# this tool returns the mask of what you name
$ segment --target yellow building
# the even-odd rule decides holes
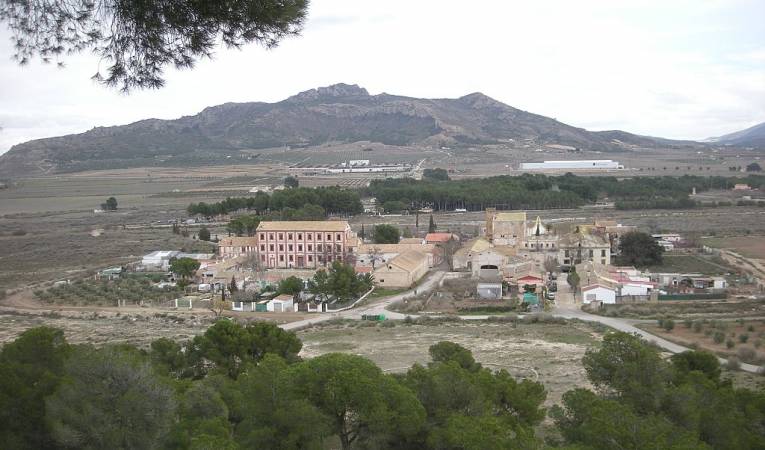
[[[390,288],[405,288],[409,287],[426,274],[428,267],[428,257],[425,253],[414,250],[409,250],[400,254],[383,265],[378,267],[373,273],[376,286]]]

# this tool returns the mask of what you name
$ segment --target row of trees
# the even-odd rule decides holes
[[[326,211],[321,206],[310,204],[304,206],[296,209],[286,207],[277,212],[271,212],[264,214],[244,214],[231,219],[227,225],[227,231],[231,234],[238,236],[254,236],[258,225],[263,221],[316,221],[326,219]]]
[[[258,215],[288,211],[303,210],[303,214],[317,216],[320,212],[322,218],[329,214],[353,215],[363,212],[363,208],[358,191],[343,189],[336,187],[320,187],[314,188],[297,187],[276,191],[271,195],[261,192],[257,193],[253,196],[227,198],[220,202],[210,204],[203,202],[190,204],[187,209],[188,213],[194,215],[215,216],[243,210],[253,211]],[[323,211],[315,208],[320,207]]]
[[[220,319],[202,335],[181,343],[164,338],[154,341],[146,351],[127,344],[98,348],[88,345],[69,345],[60,330],[46,327],[32,328],[0,350],[0,439],[6,448],[102,448],[233,449],[242,448],[321,449],[338,442],[343,449],[491,449],[557,447],[603,449],[674,448],[755,449],[765,447],[765,393],[736,388],[721,379],[721,369],[714,354],[688,351],[664,361],[658,350],[635,336],[619,332],[607,334],[600,348],[588,350],[582,362],[594,391],[578,388],[564,394],[562,404],[551,407],[549,414],[561,434],[546,432],[544,440],[534,432],[548,414],[542,406],[547,396],[543,384],[529,380],[517,381],[506,370],[491,371],[475,361],[470,351],[451,342],[440,342],[429,348],[431,361],[425,365],[416,364],[402,375],[385,374],[371,361],[355,355],[332,353],[303,361],[298,355],[303,345],[295,335],[265,321],[243,325]]]
[[[707,177],[686,175],[679,177],[636,177],[625,179],[613,177],[581,177],[569,173],[562,176],[549,176],[538,174],[525,174],[521,176],[501,176],[478,179],[455,180],[448,183],[425,178],[420,181],[409,179],[374,180],[365,191],[367,195],[376,197],[383,208],[392,212],[407,209],[417,209],[427,206],[440,210],[463,208],[470,210],[482,210],[488,207],[507,209],[544,209],[576,207],[607,197],[623,208],[682,208],[696,206],[688,197],[695,187],[698,193],[711,189],[731,189],[735,183],[747,183],[753,187],[765,186],[765,176],[753,175],[744,178],[726,177]]]

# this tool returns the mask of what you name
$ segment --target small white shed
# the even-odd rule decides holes
[[[280,313],[283,312],[294,312],[294,301],[292,295],[282,294],[267,302],[267,311]]]

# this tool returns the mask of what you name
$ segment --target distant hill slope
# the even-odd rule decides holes
[[[241,150],[294,145],[307,146],[333,142],[373,141],[391,145],[429,144],[454,146],[488,144],[502,142],[531,143],[537,145],[557,144],[598,151],[616,151],[639,147],[651,147],[687,144],[683,142],[639,136],[621,131],[593,132],[567,125],[550,118],[516,109],[480,93],[473,93],[457,99],[420,99],[384,94],[372,96],[364,89],[355,85],[338,84],[303,92],[277,103],[230,103],[206,108],[198,114],[173,120],[148,119],[122,126],[98,127],[81,134],[35,140],[17,145],[0,158],[0,175],[13,176],[87,169],[199,163]]]
[[[765,148],[765,123],[761,123],[750,128],[718,137],[709,139],[709,141],[721,144],[731,145],[747,147]]]

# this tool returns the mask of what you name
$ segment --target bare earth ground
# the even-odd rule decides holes
[[[25,305],[18,305],[21,309],[10,307],[0,307],[0,344],[10,341],[29,328],[45,325],[62,329],[69,343],[87,343],[98,345],[129,343],[145,349],[153,340],[164,337],[182,341],[202,333],[216,320],[210,310],[197,309],[189,311],[184,309],[174,310],[151,308],[102,308],[52,307],[48,306],[38,310],[30,309]],[[236,313],[226,312],[226,315],[240,321],[259,320],[267,320],[282,323],[304,319],[308,315],[300,313]]]
[[[148,313],[121,314],[117,316],[110,313],[83,312],[62,314],[14,314],[0,313],[0,343],[11,341],[24,331],[30,328],[44,325],[58,328],[64,331],[67,341],[74,344],[85,343],[97,345],[126,343],[145,348],[152,341],[161,337],[182,341],[204,332],[211,322],[208,317],[197,315],[154,314]]]
[[[559,324],[518,324],[515,328],[509,323],[482,322],[478,323],[450,322],[428,325],[397,323],[392,327],[365,322],[347,325],[331,325],[301,331],[297,334],[304,343],[301,357],[312,357],[331,352],[341,352],[359,355],[369,358],[384,370],[392,372],[404,372],[415,363],[425,364],[430,361],[428,348],[437,342],[447,340],[457,343],[471,350],[477,361],[493,368],[503,368],[518,377],[533,379],[537,377],[548,389],[547,405],[559,403],[562,394],[573,387],[589,387],[581,361],[586,349],[600,341],[600,335],[587,325],[581,323]]]

